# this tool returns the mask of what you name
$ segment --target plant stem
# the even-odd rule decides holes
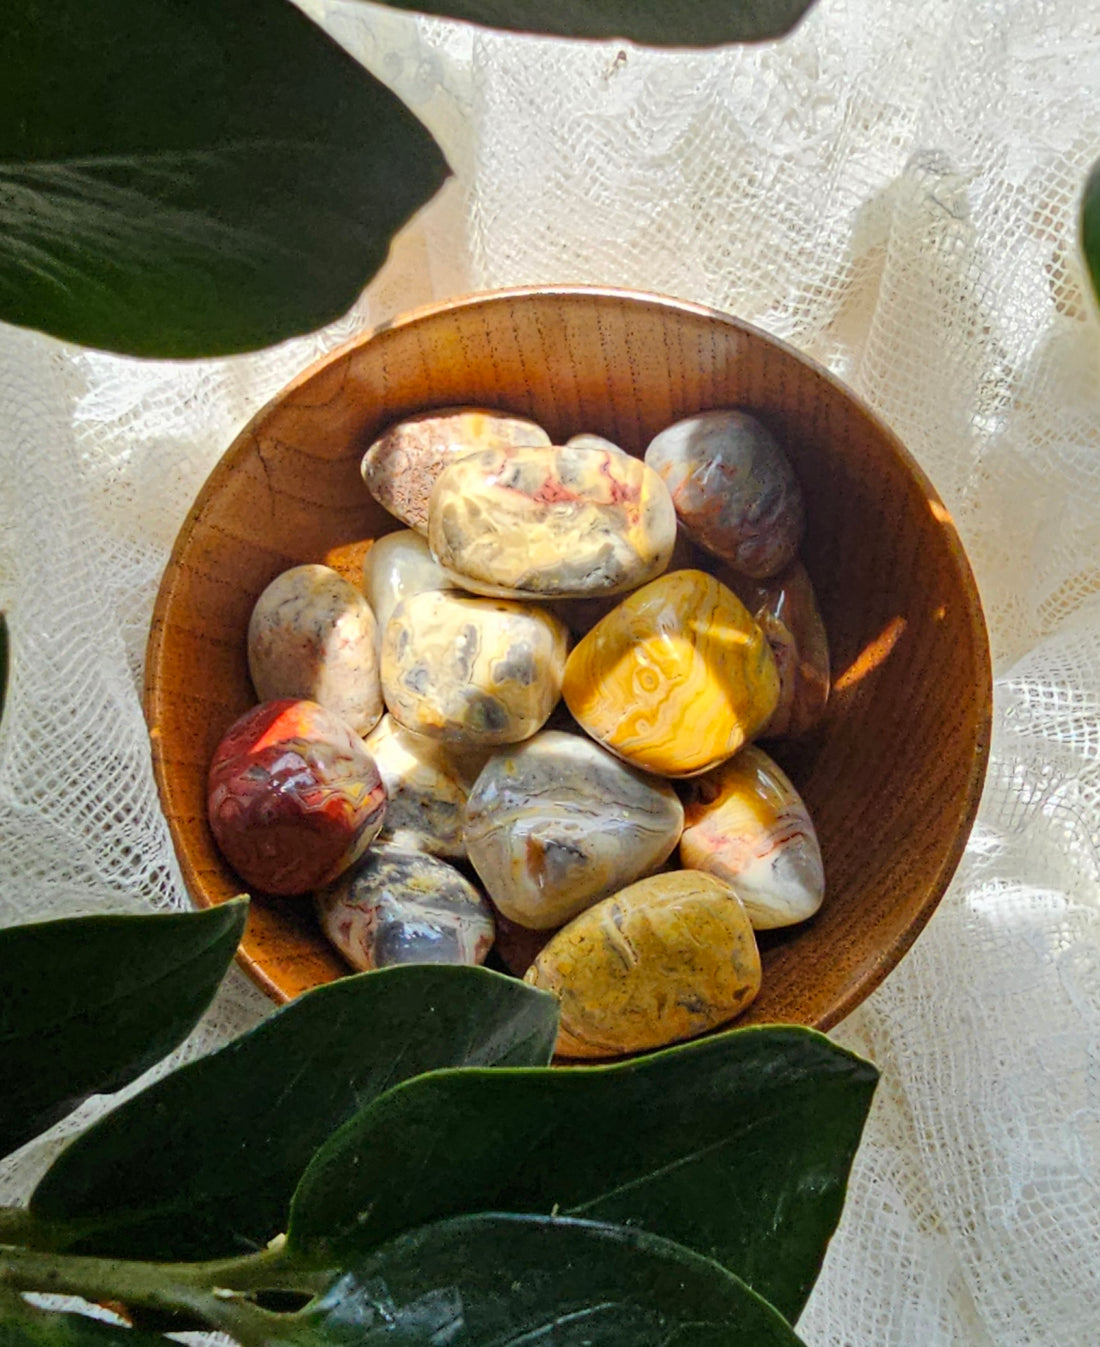
[[[0,1243],[28,1243],[34,1240],[37,1223],[25,1208],[0,1206]]]
[[[249,1301],[249,1293],[265,1289],[318,1291],[331,1280],[332,1272],[300,1266],[279,1242],[257,1254],[202,1263],[153,1263],[66,1255],[0,1245],[0,1293],[6,1290],[72,1295],[95,1301],[120,1301],[131,1306],[194,1315],[212,1327],[231,1334],[247,1347],[273,1343],[284,1336],[280,1330],[290,1317],[269,1313]]]

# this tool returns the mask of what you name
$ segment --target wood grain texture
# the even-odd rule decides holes
[[[255,700],[247,675],[245,635],[252,604],[276,573],[299,562],[324,561],[356,581],[368,541],[398,526],[365,492],[358,469],[364,449],[393,420],[433,407],[479,403],[533,418],[559,443],[578,431],[596,432],[639,455],[657,430],[691,412],[738,404],[760,416],[788,449],[806,497],[808,526],[801,554],[816,588],[831,645],[834,691],[821,724],[803,740],[768,745],[811,809],[823,849],[828,894],[818,916],[800,926],[761,934],[764,988],[741,1022],[791,1021],[828,1029],[867,996],[904,954],[932,913],[959,861],[979,800],[990,742],[991,680],[987,639],[976,587],[952,521],[930,484],[895,437],[834,378],[783,344],[726,315],[658,296],[573,287],[491,293],[423,310],[350,343],[302,374],[243,430],[209,478],[179,534],[156,604],[146,664],[146,709],[160,794],[190,894],[199,907],[222,902],[241,888],[214,848],[205,817],[205,773],[214,748],[230,722]],[[239,958],[262,987],[280,1001],[347,971],[319,933],[308,901],[255,901]]]

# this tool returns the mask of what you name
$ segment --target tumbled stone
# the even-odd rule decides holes
[[[285,699],[256,706],[234,722],[216,749],[208,775],[208,820],[220,851],[246,883],[270,894],[304,894],[334,879],[363,853],[381,830],[386,804],[385,789],[374,761],[348,724],[314,701]]]
[[[387,714],[363,743],[375,761],[386,789],[388,802],[384,825],[378,839],[406,850],[419,850],[442,856],[460,857],[465,855],[463,836],[464,811],[469,790],[484,762],[488,750],[457,752],[437,740],[410,732]]]
[[[692,871],[674,871],[644,879],[584,911],[549,940],[525,975],[525,982],[556,994],[561,1004],[561,1023],[555,1052],[566,1057],[605,1057],[655,1048],[701,1034],[733,1019],[751,1003],[761,986],[761,965],[753,931],[741,902],[731,888],[712,876]]]
[[[625,596],[620,594],[583,599],[567,599],[553,601],[550,605],[552,611],[564,621],[572,634],[577,637],[584,635],[619,604]],[[682,530],[678,530],[676,540],[666,573],[682,569],[701,569],[707,561],[705,555],[688,540]]]
[[[804,921],[818,911],[824,896],[824,869],[816,832],[806,806],[788,777],[765,752],[751,745],[722,765],[691,783],[685,806],[685,826],[679,849],[683,866],[707,872],[735,887],[755,929],[770,929]]]
[[[620,454],[627,452],[613,442],[597,434],[589,432],[581,432],[569,437],[565,442],[565,447],[576,447],[608,451]]]
[[[461,587],[483,594],[544,599],[591,596],[625,591],[660,574],[666,568],[676,536],[675,510],[662,481],[637,458],[607,449],[549,447],[484,451],[455,461],[440,475],[433,490],[429,514],[429,539],[433,555]]]
[[[568,642],[567,629],[553,614],[533,605],[433,591],[411,596],[398,604],[385,631],[382,652],[382,686],[387,707],[396,720],[411,731],[457,744],[496,745],[517,742],[540,730],[558,702]]]
[[[512,921],[536,930],[561,926],[585,908],[659,867],[675,849],[684,816],[679,798],[668,784],[631,769],[584,736],[545,730],[511,751],[500,750],[488,760],[470,793],[465,812],[465,838],[468,855],[498,910]]]
[[[471,407],[452,407],[418,414],[390,426],[368,449],[362,461],[362,474],[369,491],[380,504],[409,527],[426,534],[428,523],[428,502],[436,479],[451,460],[473,451],[517,445],[549,445],[550,438],[542,428],[530,420],[501,411]]]
[[[363,567],[363,588],[376,619],[377,642],[380,647],[386,624],[398,602],[412,594],[452,588],[453,583],[434,560],[424,538],[413,530],[400,530],[376,540],[366,555]]]
[[[665,480],[683,527],[692,539],[748,576],[761,577],[773,576],[793,559],[802,535],[804,520],[802,493],[787,456],[770,432],[753,415],[732,409],[705,412],[679,421],[656,435],[646,450],[645,462]]]
[[[774,659],[761,630],[735,595],[711,576],[695,569],[668,573],[627,598],[584,637],[568,658],[562,690],[572,715],[586,732],[631,764],[664,776],[690,776],[704,771],[731,756],[765,724],[778,702],[778,677]]]
[[[380,843],[339,880],[316,896],[317,915],[324,934],[354,968],[363,971],[403,964],[482,964],[493,942],[494,924],[491,909],[477,889],[455,868],[434,857]]]
[[[252,610],[247,635],[249,670],[258,697],[262,702],[291,697],[316,701],[346,720],[357,733],[366,734],[378,721],[382,713],[374,614],[365,597],[350,583],[326,565],[306,564],[282,572],[266,587]]]
[[[775,657],[780,677],[780,695],[776,710],[760,733],[762,738],[799,735],[811,729],[820,719],[828,699],[830,688],[830,660],[827,633],[818,608],[811,580],[802,563],[796,560],[776,577],[765,581],[744,580],[734,586],[764,631]]]

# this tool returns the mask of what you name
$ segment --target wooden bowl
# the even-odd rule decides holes
[[[775,755],[792,775],[815,819],[825,861],[828,894],[818,916],[802,925],[760,935],[765,975],[761,994],[740,1022],[791,1021],[827,1029],[860,1003],[898,962],[930,916],[958,864],[978,804],[988,752],[992,690],[987,640],[975,583],[949,513],[899,441],[840,383],[815,364],[743,322],[699,306],[650,295],[573,287],[489,293],[422,310],[350,343],[305,371],[241,432],[205,484],[178,537],[156,604],[147,655],[145,702],[158,787],[189,892],[198,907],[223,902],[243,887],[216,851],[206,820],[206,774],[211,755],[228,725],[256,700],[247,673],[246,628],[254,600],[277,573],[297,563],[323,561],[357,581],[369,540],[400,526],[368,496],[360,476],[361,454],[385,425],[423,409],[465,403],[508,409],[540,422],[558,443],[579,430],[597,432],[637,454],[658,430],[688,413],[736,404],[760,414],[787,446],[806,496],[808,527],[802,551],[830,637],[834,691],[821,725],[801,743],[776,744]],[[348,971],[319,933],[308,900],[255,901],[239,956],[254,980],[279,1001]]]

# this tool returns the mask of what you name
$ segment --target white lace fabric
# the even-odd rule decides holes
[[[1076,210],[1087,169],[1100,154],[1100,12],[1080,0],[928,0],[920,5],[824,0],[784,43],[707,52],[656,52],[613,42],[589,45],[492,34],[344,0],[300,1],[433,127],[456,169],[456,179],[401,237],[389,265],[348,317],[324,332],[251,357],[179,364],[122,360],[0,327],[0,600],[12,624],[13,672],[0,739],[0,922],[187,903],[155,793],[140,702],[141,662],[154,594],[174,536],[201,482],[244,420],[313,357],[353,332],[432,298],[515,283],[590,282],[655,290],[707,303],[755,322],[827,364],[869,401],[924,465],[957,521],[985,603],[995,661],[996,734],[980,817],[952,887],[908,957],[834,1037],[873,1058],[884,1072],[841,1225],[798,1331],[812,1347],[1082,1347],[1097,1340],[1100,1293],[1100,325],[1076,249]],[[269,1004],[236,973],[177,1060],[205,1051],[262,1016]],[[108,1105],[98,1100],[0,1167],[0,1201],[23,1196],[64,1137]]]

